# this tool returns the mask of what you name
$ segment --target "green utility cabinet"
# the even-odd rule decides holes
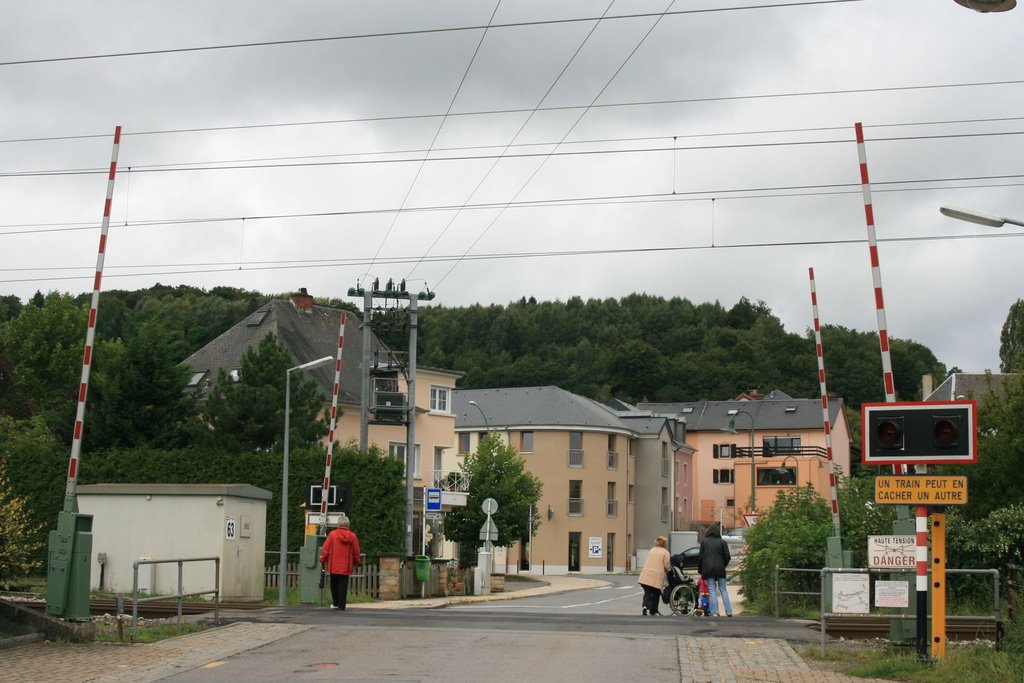
[[[305,539],[304,545],[300,548],[300,565],[299,590],[301,603],[311,604],[319,602],[320,588],[319,584],[320,576],[319,559],[325,537],[321,535],[308,535]]]
[[[90,581],[93,516],[65,510],[59,513],[57,529],[50,532],[48,551],[47,596],[46,613],[71,621],[88,621],[90,617]]]

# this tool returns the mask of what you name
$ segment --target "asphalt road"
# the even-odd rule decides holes
[[[733,618],[645,617],[640,614],[641,592],[633,576],[610,576],[608,586],[520,599],[427,609],[351,609],[344,612],[304,607],[289,607],[227,614],[232,621],[275,621],[307,625],[312,627],[288,638],[163,679],[177,682],[330,680],[351,682],[386,681],[435,681],[477,683],[482,679],[543,681],[635,679],[641,673],[645,681],[679,681],[679,637],[783,638],[792,642],[817,643],[817,633],[800,622],[739,615]]]

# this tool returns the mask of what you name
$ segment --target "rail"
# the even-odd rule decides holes
[[[219,623],[220,581],[220,557],[204,557],[202,558],[183,558],[163,560],[137,560],[133,562],[132,619],[131,641],[135,642],[137,635],[138,605],[142,602],[148,602],[173,598],[177,599],[177,623],[179,635],[181,631],[183,598],[212,594],[214,595],[214,622]],[[166,595],[148,596],[144,598],[139,598],[138,582],[140,565],[172,564],[177,564],[177,593]],[[213,590],[185,593],[183,587],[183,568],[185,562],[209,562],[215,562],[214,586]],[[156,586],[154,581],[154,591]]]

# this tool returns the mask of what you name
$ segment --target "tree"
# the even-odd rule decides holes
[[[1001,371],[1005,373],[1024,371],[1024,300],[1019,299],[1010,307],[1008,315],[1001,330],[999,355],[1001,362]]]
[[[14,386],[30,407],[32,413],[43,417],[50,429],[70,445],[76,407],[87,325],[87,309],[76,303],[72,297],[66,294],[52,293],[45,297],[41,305],[24,306],[17,318],[0,325],[0,357],[5,357],[11,363]]]
[[[222,368],[205,407],[203,416],[206,424],[197,431],[197,440],[210,441],[212,445],[229,451],[274,450],[283,448],[284,410],[286,382],[285,372],[296,364],[290,353],[272,334],[267,334],[255,349],[250,348],[244,353],[236,381]],[[317,417],[325,401],[318,391],[316,382],[296,374],[291,381],[290,443],[297,447],[317,443],[326,431],[322,420]]]
[[[505,443],[495,434],[490,434],[480,444],[475,452],[466,456],[461,468],[470,478],[466,506],[457,508],[447,514],[444,523],[446,537],[459,543],[463,561],[475,561],[474,550],[480,545],[479,533],[487,518],[481,507],[485,499],[492,498],[498,502],[498,511],[491,517],[498,529],[497,546],[508,546],[529,537],[531,527],[536,530],[541,520],[535,508],[542,489],[542,482],[534,475],[526,470],[525,462],[513,447]]]
[[[741,574],[747,603],[766,613],[773,599],[775,567],[819,569],[825,565],[826,539],[832,532],[831,509],[809,484],[789,492],[780,491],[774,503],[745,534],[750,550],[745,558]],[[789,590],[808,590],[818,581],[815,574],[812,580],[801,575],[786,585]]]
[[[1020,476],[1024,463],[1024,373],[1019,373],[1003,384],[1004,395],[990,389],[984,396],[978,415],[978,458],[976,464],[943,468],[943,472],[963,474],[969,477],[970,494],[968,503],[963,512],[968,519],[977,520],[1001,508],[1017,504],[1024,504],[1024,481]]]
[[[5,472],[4,462],[0,459],[0,585],[6,590],[11,590],[15,579],[24,577],[41,567],[41,561],[36,556],[42,547],[42,541],[38,540],[39,530],[32,525],[24,499],[14,496],[10,483]]]
[[[0,458],[13,498],[25,501],[29,532],[23,542],[37,549],[32,560],[45,561],[45,545],[48,530],[54,528],[63,505],[69,456],[68,446],[60,442],[45,425],[39,416],[19,421],[0,415]]]
[[[128,448],[142,446],[170,449],[186,445],[198,410],[195,399],[185,391],[191,370],[178,364],[184,345],[179,335],[153,322],[142,323],[137,332],[123,342],[106,342],[97,351],[85,429],[84,446],[93,451],[110,448]]]

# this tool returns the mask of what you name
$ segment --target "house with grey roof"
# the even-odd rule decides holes
[[[1006,384],[1015,376],[1015,374],[988,373],[979,374],[961,373],[952,373],[929,394],[925,397],[924,401],[947,401],[970,400],[976,401],[980,409],[984,403],[986,398],[993,395],[1000,398],[1005,398]]]
[[[685,423],[686,442],[693,450],[692,471],[678,479],[691,481],[689,495],[677,490],[681,508],[688,510],[694,523],[703,525],[720,522],[727,528],[743,525],[743,516],[770,507],[778,492],[810,484],[828,501],[831,496],[829,472],[834,465],[836,472],[849,475],[852,438],[842,398],[828,398],[829,431],[826,433],[821,399],[799,399],[776,389],[767,395],[752,393],[731,401],[703,401],[668,403],[640,403],[635,407],[658,415],[673,416]]]
[[[183,364],[194,369],[189,388],[201,397],[206,396],[217,379],[219,369],[236,378],[243,355],[271,333],[291,352],[295,366],[321,358],[337,356],[340,333],[344,336],[338,391],[339,410],[334,436],[342,444],[359,444],[363,364],[363,330],[359,315],[348,312],[345,325],[341,328],[341,310],[315,304],[312,296],[304,288],[287,299],[271,299],[185,360]],[[420,366],[417,370],[416,394],[414,398],[415,424],[414,490],[418,495],[425,486],[436,486],[439,481],[454,481],[448,474],[457,471],[454,431],[455,419],[450,398],[461,373]],[[387,348],[372,334],[368,368],[375,372],[386,371],[386,392],[376,391],[372,382],[366,400],[370,408],[383,401],[382,396],[397,396],[402,403],[395,412],[405,416],[409,386],[404,374],[391,361]],[[405,425],[401,420],[374,422],[372,413],[368,431],[368,443],[404,462],[408,443]],[[315,380],[325,400],[325,412],[329,412],[336,371],[334,362],[306,370],[304,375]],[[417,515],[414,521],[416,538],[420,538],[422,519]]]

